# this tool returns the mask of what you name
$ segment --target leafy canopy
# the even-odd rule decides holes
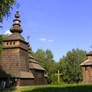
[[[10,9],[14,8],[12,6],[16,3],[15,0],[0,0],[0,22],[2,22],[4,16],[9,16],[10,12]]]
[[[61,72],[62,70],[63,76],[63,81],[69,83],[77,83],[81,81],[82,79],[82,73],[81,69],[80,64],[81,63],[86,59],[86,52],[82,50],[77,49],[73,49],[72,51],[67,52],[67,55],[60,59],[59,63],[60,67]]]

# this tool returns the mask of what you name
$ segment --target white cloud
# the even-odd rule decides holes
[[[54,42],[54,40],[50,40],[45,38],[41,38],[40,41],[45,42]]]
[[[54,40],[48,40],[48,42],[54,42]]]
[[[12,33],[11,34],[10,30],[8,30],[3,34],[7,35],[11,35]]]
[[[48,40],[45,38],[41,38],[40,41],[46,42]]]

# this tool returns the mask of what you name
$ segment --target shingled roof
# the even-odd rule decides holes
[[[29,72],[23,71],[17,72],[17,75],[16,72],[12,71],[14,72],[10,72],[6,73],[3,71],[1,72],[0,70],[0,78],[15,77],[18,78],[32,78],[30,79],[34,78],[34,77],[31,71]]]
[[[84,62],[79,65],[81,66],[87,66],[92,65],[92,58],[88,58],[88,59],[84,61]],[[92,57],[92,51],[90,51],[90,52],[86,54],[86,56],[91,57]]]
[[[92,65],[92,60],[87,60],[85,61],[79,65],[84,66]]]
[[[34,77],[31,71],[29,71],[31,72],[22,71],[18,72],[17,74],[15,73],[13,73],[9,74],[13,77],[22,78],[34,78]]]
[[[46,70],[39,65],[40,64],[34,63],[29,63],[29,68],[32,69],[45,71]]]
[[[31,71],[29,72],[21,71],[20,74],[19,78],[34,78],[34,77]]]
[[[29,48],[29,68],[32,69],[45,71],[45,69],[39,65],[38,61],[33,57],[31,52]]]
[[[16,33],[15,33],[11,34],[11,35],[7,37],[8,38],[3,41],[9,41],[16,40],[20,40],[25,42],[24,38],[20,35],[22,34]]]

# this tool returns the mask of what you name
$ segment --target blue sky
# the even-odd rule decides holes
[[[3,24],[2,22],[3,27],[4,28],[0,29],[0,34],[6,33],[4,32],[8,30],[12,27],[12,20],[14,19],[14,15],[17,10],[20,12],[21,16],[21,25],[23,29],[23,33],[22,34],[25,38],[27,41],[27,37],[30,36],[29,42],[33,50],[34,51],[35,51],[39,48],[44,50],[49,49],[51,50],[54,55],[54,59],[57,61],[64,55],[66,55],[66,53],[74,48],[77,48],[82,49],[87,51],[91,50],[92,40],[92,4],[92,0],[15,0],[18,1],[19,5],[17,4],[11,12],[11,14],[9,18],[4,18]]]

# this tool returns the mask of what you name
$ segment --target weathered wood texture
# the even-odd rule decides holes
[[[6,78],[12,78],[17,79],[17,86],[32,85],[38,85],[47,84],[47,80],[44,75],[45,71],[45,69],[40,66],[38,62],[38,61],[35,60],[32,55],[29,48],[30,48],[30,46],[24,39],[21,35],[20,33],[23,31],[20,26],[20,21],[17,16],[19,16],[18,13],[18,11],[16,15],[15,14],[16,20],[15,18],[13,26],[10,30],[12,33],[12,35],[8,36],[8,38],[4,40],[3,44],[2,57],[1,62],[0,60],[0,65],[2,69],[2,71],[6,72],[5,73],[10,75],[11,76]],[[0,78],[4,78],[6,76],[4,76],[0,77]],[[16,24],[17,23],[19,24]]]

